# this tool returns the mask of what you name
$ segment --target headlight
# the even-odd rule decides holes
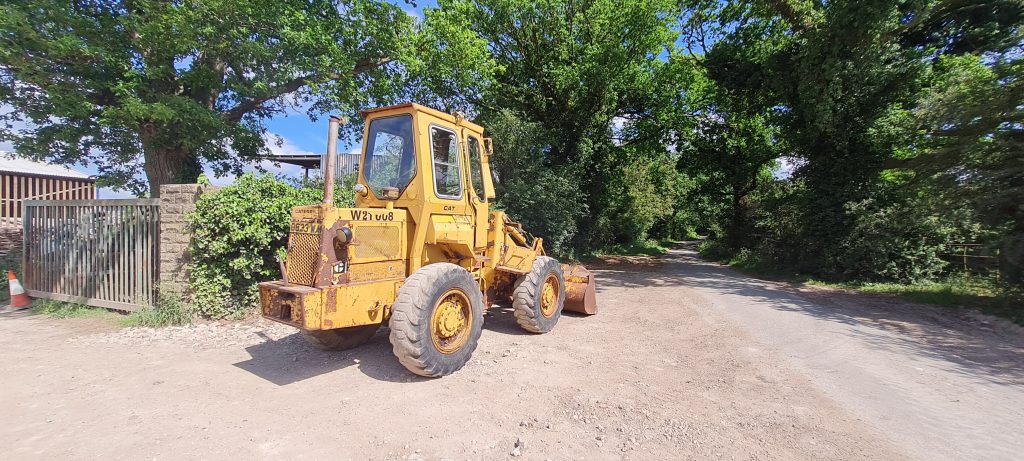
[[[347,227],[342,227],[341,229],[337,230],[336,234],[336,238],[339,242],[343,244],[347,244],[351,241],[353,237],[353,233],[351,229]]]

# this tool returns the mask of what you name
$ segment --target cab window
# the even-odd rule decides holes
[[[395,116],[372,120],[368,131],[366,151],[363,166],[364,178],[374,194],[378,197],[382,196],[382,188],[398,188],[400,194],[404,192],[416,172],[414,148],[412,137],[412,115]]]
[[[462,194],[460,159],[456,132],[435,126],[431,126],[430,134],[434,179],[434,187],[436,195],[441,198],[457,199],[461,198]]]
[[[469,164],[471,185],[477,197],[481,200],[486,200],[484,191],[483,180],[481,152],[482,147],[478,139],[474,136],[470,136],[467,141],[470,166]]]

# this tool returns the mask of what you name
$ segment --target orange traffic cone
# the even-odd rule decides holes
[[[16,277],[14,271],[8,271],[9,289],[11,298],[9,308],[11,310],[18,310],[26,308],[30,306],[31,302],[24,289]]]

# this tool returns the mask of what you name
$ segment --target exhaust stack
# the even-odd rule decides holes
[[[337,156],[337,142],[339,131],[339,126],[345,122],[342,118],[332,115],[329,120],[329,130],[327,152],[327,156],[324,163],[324,196],[323,205],[333,205],[334,201],[334,193],[335,175]]]

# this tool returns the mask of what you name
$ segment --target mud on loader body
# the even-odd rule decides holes
[[[518,324],[535,334],[551,331],[564,309],[589,314],[596,313],[594,277],[580,265],[565,265],[545,255],[541,238],[533,238],[502,212],[488,209],[494,193],[488,159],[491,149],[482,127],[461,118],[412,103],[364,112],[364,140],[354,208],[331,207],[338,119],[332,118],[325,174],[325,204],[293,208],[283,280],[260,283],[262,314],[267,318],[298,327],[309,341],[325,349],[347,349],[368,341],[382,324],[388,322],[394,353],[411,372],[426,376],[443,376],[460,369],[469,359],[481,334],[483,311],[496,302],[511,301]]]

